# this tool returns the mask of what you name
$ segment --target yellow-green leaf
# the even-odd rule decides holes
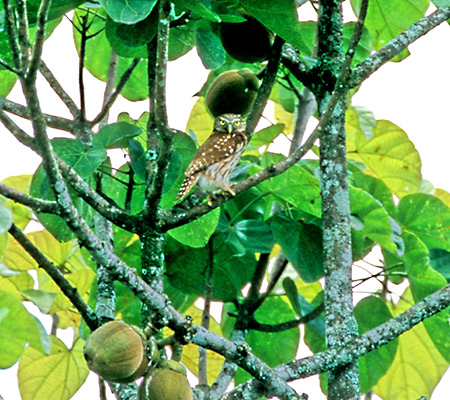
[[[224,361],[225,361],[223,357],[217,353],[207,350],[207,376],[208,384],[212,384],[219,374]],[[183,349],[182,363],[195,375],[197,376],[198,372],[198,359],[199,357],[198,346],[193,344],[187,344]],[[186,312],[186,314],[192,316],[194,324],[200,325],[201,323],[202,310],[193,305]],[[220,326],[216,320],[211,316],[209,330],[217,334],[221,335],[221,331]]]
[[[284,128],[283,132],[287,135],[291,134],[293,133],[294,121],[294,117],[293,113],[291,113],[285,110],[279,103],[275,103],[274,106],[274,113],[277,124],[284,124]]]
[[[8,200],[0,197],[0,203],[4,204],[5,206],[9,207],[13,214],[13,218],[14,222],[20,229],[24,229],[28,224],[32,217],[31,209],[21,204],[17,203],[12,200]],[[29,191],[32,175],[21,175],[19,176],[13,176],[9,177],[2,181],[2,183],[16,190],[29,195]]]
[[[21,272],[14,275],[6,277],[0,276],[0,290],[7,292],[14,293],[18,293],[18,291],[26,290],[34,288],[34,281],[30,274],[26,272]]]
[[[48,336],[44,331],[41,323],[26,310],[21,301],[15,294],[0,291],[0,368],[8,368],[14,364],[23,353],[26,343],[30,344],[29,348],[33,347],[42,351],[48,351]]]
[[[373,136],[369,138],[367,127],[362,128],[360,116],[355,108],[348,108],[346,124],[348,151],[348,157],[358,161],[362,161],[366,167],[364,172],[369,175],[381,179],[396,196],[400,198],[408,194],[417,193],[422,182],[421,169],[421,162],[419,154],[405,132],[401,128],[389,121],[383,120],[378,120],[374,128],[370,130]]]
[[[13,240],[9,240],[3,257],[3,262],[5,266],[12,270],[19,271],[26,271],[37,268],[37,264],[27,252],[23,248],[17,241]]]
[[[64,400],[68,400],[77,392],[88,376],[89,370],[84,359],[82,351],[84,342],[81,340],[77,340],[72,349],[68,349],[61,340],[53,336],[51,353],[47,355],[30,347],[27,348],[20,361],[18,372],[19,388],[22,400],[37,400],[41,399]]]
[[[374,392],[384,400],[408,400],[421,398],[423,396],[429,398],[434,389],[447,369],[448,364],[436,349],[423,324],[419,324],[409,331],[401,335],[399,339],[396,355],[392,364],[388,371],[380,380],[374,388]],[[398,304],[392,307],[393,314],[397,315],[409,308],[410,304],[414,303],[410,290],[406,290]]]
[[[206,108],[204,97],[200,97],[194,105],[191,111],[186,127],[186,132],[193,131],[198,140],[200,145],[209,137],[213,129],[214,119],[209,113]]]

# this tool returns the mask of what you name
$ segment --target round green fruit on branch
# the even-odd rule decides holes
[[[192,390],[190,387],[186,377],[186,370],[180,363],[174,360],[161,360],[158,365],[157,368],[147,374],[140,385],[138,392],[138,400],[192,400]]]
[[[274,41],[274,34],[258,21],[252,17],[246,16],[247,21],[238,23],[221,23],[219,26],[219,36],[223,46],[230,56],[239,61],[249,63],[260,62],[267,59]]]
[[[231,70],[224,72],[216,77],[209,88],[205,97],[206,105],[210,112],[215,117],[228,113],[244,115],[250,112],[257,94],[259,83],[259,79],[253,72],[245,68],[240,70]]]
[[[142,376],[146,373],[149,363],[149,359],[147,355],[147,344],[144,336],[140,333],[138,329],[130,325],[117,321],[110,321],[95,330],[88,338],[84,346],[83,353],[88,365],[89,369],[97,373],[106,381],[121,383],[129,383]]]

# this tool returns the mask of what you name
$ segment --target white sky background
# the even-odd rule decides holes
[[[445,22],[410,46],[411,56],[400,63],[388,63],[370,77],[353,98],[353,104],[364,106],[373,111],[377,119],[387,119],[398,125],[405,131],[420,153],[423,178],[429,180],[436,187],[450,191],[450,159],[448,155],[450,147],[450,26]],[[202,87],[207,75],[195,51],[191,51],[187,56],[168,65],[168,109],[170,125],[183,131],[191,109],[196,99],[191,96]],[[44,49],[44,60],[65,89],[78,104],[77,62],[78,58],[73,44],[70,23],[64,21],[47,42]],[[32,174],[40,163],[39,158],[16,141],[12,135],[0,124],[0,180],[12,175]],[[87,110],[92,110],[88,117],[94,117],[99,110],[103,96],[104,85],[86,72]],[[42,78],[40,84],[43,111],[51,114],[70,117],[69,113]],[[20,400],[16,378],[16,367],[9,370],[0,370],[0,395],[6,400]],[[126,110],[134,118],[138,118],[147,108],[147,102],[130,103],[120,98],[112,110],[111,122],[115,121],[115,115]],[[97,399],[98,395],[97,377],[91,373],[85,386],[74,396],[74,400]],[[325,399],[317,385],[317,376],[301,381],[297,389],[308,394],[315,400]],[[448,399],[450,376],[446,376],[432,396],[432,400]],[[22,102],[19,88],[15,86],[11,99]],[[303,6],[304,13],[301,19],[309,19]],[[302,347],[301,354],[305,357],[307,349]],[[22,123],[23,128],[28,128],[27,123]]]

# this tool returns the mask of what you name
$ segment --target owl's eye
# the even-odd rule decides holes
[[[241,121],[237,120],[239,121],[235,121],[234,124],[235,126],[239,126],[241,123]]]
[[[219,121],[220,125],[224,126],[226,123],[224,120],[221,120]]]

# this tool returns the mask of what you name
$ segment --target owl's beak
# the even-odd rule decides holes
[[[231,134],[233,130],[233,125],[231,122],[227,124],[227,130],[229,134]]]

